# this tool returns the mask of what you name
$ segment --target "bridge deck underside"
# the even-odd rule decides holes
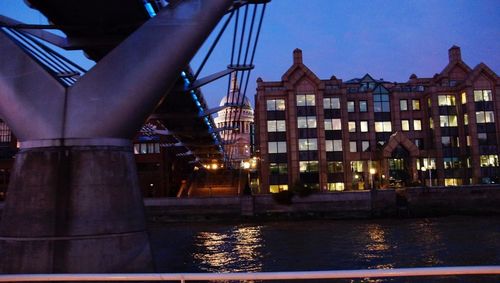
[[[66,34],[68,40],[80,49],[84,51],[89,58],[97,62],[104,57],[139,27],[150,18],[141,0],[130,0],[84,1],[78,0],[28,0],[27,2],[46,16],[48,20]],[[189,93],[182,91],[182,79],[179,74],[178,84],[171,90],[166,92],[163,100],[153,114],[158,114],[159,119],[175,136],[180,141],[200,159],[218,159],[222,157],[217,146],[203,117],[197,116],[200,111]],[[177,1],[169,1],[172,6]],[[190,67],[186,66],[187,73]]]

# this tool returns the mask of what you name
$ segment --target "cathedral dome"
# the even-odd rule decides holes
[[[236,77],[235,78],[234,74],[235,73],[231,74],[231,81],[229,95],[225,95],[220,102],[219,106],[223,106],[227,104],[231,104],[242,105],[243,110],[244,109],[249,109],[253,110],[250,101],[247,97],[242,97],[245,95],[244,94],[240,92]]]
[[[236,104],[241,105],[242,103],[242,108],[247,109],[253,109],[251,105],[250,101],[246,96],[243,100],[243,94],[240,94],[240,96],[238,99],[238,94],[234,92],[232,92],[228,95],[230,96],[224,96],[220,102],[219,106],[223,106],[227,104]]]

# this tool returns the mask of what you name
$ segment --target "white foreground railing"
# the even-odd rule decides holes
[[[139,273],[117,274],[20,274],[0,275],[0,282],[16,282],[65,281],[165,281],[167,280],[184,282],[198,280],[220,281],[229,280],[237,280],[241,281],[250,280],[277,280],[334,279],[370,278],[387,277],[439,276],[476,275],[500,275],[500,265],[495,266],[432,267],[414,268],[379,269],[357,270],[320,271],[268,272],[244,273]]]

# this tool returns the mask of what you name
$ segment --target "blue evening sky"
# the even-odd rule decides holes
[[[255,61],[256,68],[252,71],[247,96],[253,101],[257,77],[262,77],[266,81],[279,79],[292,63],[292,52],[296,47],[303,50],[304,63],[323,80],[333,75],[346,80],[369,73],[375,78],[383,78],[390,81],[406,81],[413,72],[420,77],[430,77],[444,69],[448,59],[447,51],[453,44],[461,47],[463,59],[471,68],[483,61],[499,75],[500,69],[500,0],[380,0],[372,1],[350,0],[273,0],[268,4]],[[28,23],[46,23],[44,17],[25,6],[22,0],[0,0],[0,13]],[[230,43],[232,32],[231,25],[202,73],[202,76],[224,69],[230,59]],[[222,80],[203,88],[203,92],[210,106],[215,106],[226,92],[227,80]],[[209,44],[206,44],[192,62],[192,67],[196,69]],[[79,57],[71,55],[73,59],[87,68],[92,65]]]

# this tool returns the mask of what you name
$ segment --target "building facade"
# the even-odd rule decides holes
[[[245,97],[240,92],[236,77],[232,74],[231,78],[229,94],[223,97],[219,106],[229,106],[217,113],[217,117],[213,118],[217,128],[226,130],[221,131],[221,136],[224,142],[226,142],[225,149],[228,156],[232,163],[233,167],[239,168],[241,162],[249,160],[251,155],[250,144],[250,134],[252,125],[254,121],[254,113],[250,101]]]
[[[325,80],[320,79],[303,63],[301,50],[297,49],[293,51],[293,64],[283,75],[281,81],[266,82],[259,78],[256,97],[255,116],[256,139],[260,165],[260,193],[285,191],[298,181],[312,189],[327,191],[336,191],[421,185],[450,186],[499,182],[500,172],[499,158],[500,124],[500,79],[489,67],[482,63],[472,68],[462,61],[460,47],[454,46],[449,49],[449,62],[443,70],[431,78],[419,78],[413,74],[407,82],[399,83],[376,79],[367,74],[361,78],[344,81],[333,76]]]
[[[134,153],[137,169],[138,179],[141,190],[144,197],[174,197],[183,183],[189,178],[193,166],[189,165],[184,158],[177,156],[178,153],[175,147],[168,146],[176,142],[170,137],[157,134],[147,135],[139,131],[133,141]],[[159,122],[151,118],[146,125],[154,125]]]

